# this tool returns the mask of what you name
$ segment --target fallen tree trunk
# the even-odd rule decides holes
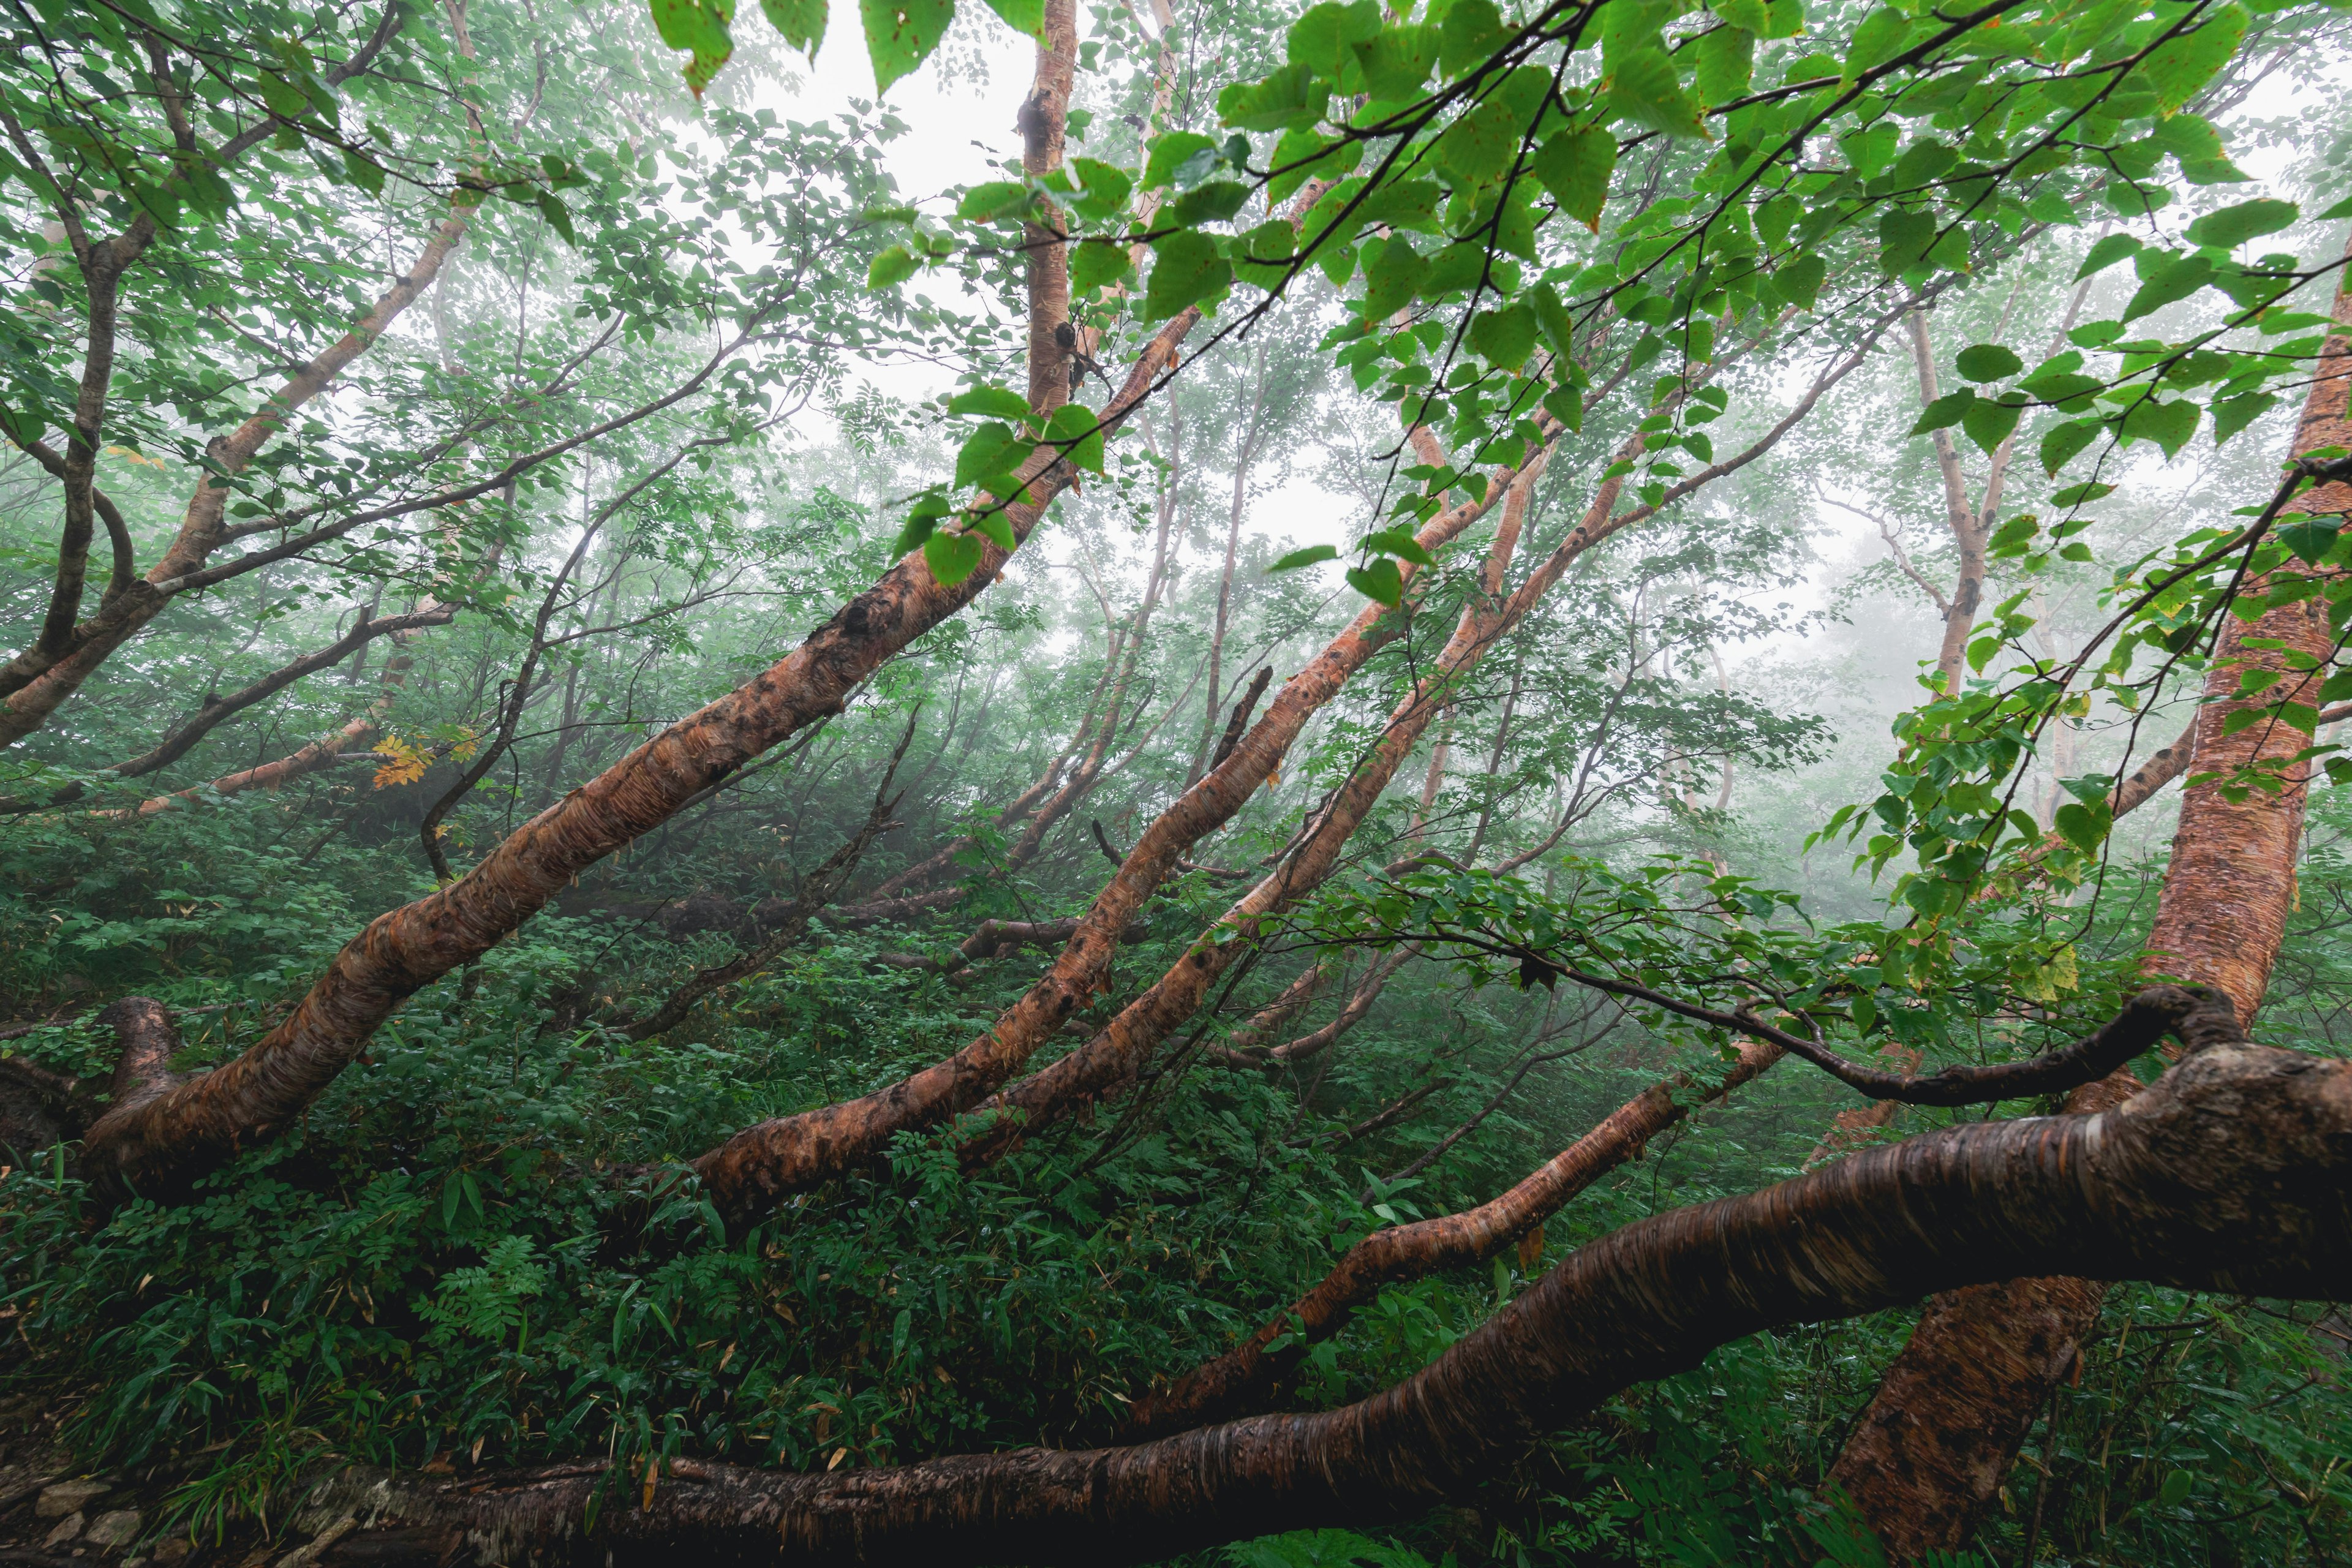
[[[894,1468],[796,1475],[678,1461],[647,1490],[594,1463],[449,1479],[348,1470],[315,1487],[298,1517],[304,1529],[338,1531],[320,1563],[532,1562],[617,1567],[636,1563],[1108,1563],[1139,1561],[1283,1530],[1407,1517],[1465,1493],[1561,1424],[1626,1387],[1695,1367],[1716,1347],[1768,1329],[1855,1317],[1967,1283],[2063,1268],[2192,1289],[2323,1301],[2352,1295],[2352,1064],[2231,1043],[2195,1053],[2130,1105],[2105,1114],[1968,1124],[1867,1152],[1764,1192],[1675,1211],[1618,1231],[1579,1251],[1411,1380],[1370,1399],[1329,1413],[1262,1416],[1119,1449],[956,1456]],[[583,1521],[600,1491],[604,1502],[593,1531]]]

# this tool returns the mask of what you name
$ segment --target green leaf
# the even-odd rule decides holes
[[[919,264],[905,245],[891,245],[877,254],[868,268],[867,289],[877,290],[889,288],[919,270]]]
[[[1055,410],[1047,424],[1045,435],[1048,441],[1069,444],[1064,448],[1063,457],[1075,467],[1098,474],[1104,472],[1105,452],[1105,434],[1098,426],[1098,414],[1078,403],[1067,403]]]
[[[1418,541],[1412,530],[1402,527],[1392,527],[1370,533],[1362,542],[1364,547],[1380,553],[1394,556],[1419,565],[1431,566],[1435,565],[1435,559]]]
[[[1352,46],[1372,101],[1404,100],[1417,96],[1438,58],[1441,47],[1440,28],[1425,25],[1387,26],[1375,37]]]
[[[1441,23],[1440,68],[1448,76],[1457,75],[1468,68],[1484,62],[1507,34],[1500,12],[1491,0],[1457,0],[1444,11]]]
[[[1481,311],[1474,320],[1467,334],[1471,348],[1490,363],[1506,370],[1516,370],[1524,364],[1537,343],[1538,320],[1532,305],[1524,300],[1508,308]]]
[[[978,483],[988,477],[1017,468],[1028,455],[1032,443],[1003,424],[991,421],[975,428],[960,447],[953,483],[960,488]]]
[[[2180,108],[2222,69],[2235,53],[2250,22],[2247,11],[2231,4],[2210,13],[2198,27],[2157,47],[2125,81],[2124,86],[2144,84],[2156,91],[2159,109],[2168,111]]]
[[[2184,1469],[2176,1469],[2167,1475],[2159,1489],[2158,1500],[2160,1505],[2168,1508],[2177,1508],[2187,1500],[2192,1489],[2194,1479],[2192,1473]]]
[[[1993,453],[2016,427],[2024,405],[1979,398],[1964,412],[1961,418],[1962,428],[1975,444],[1988,454]]]
[[[1069,251],[1069,268],[1071,287],[1075,293],[1085,295],[1125,279],[1132,268],[1126,242],[1096,240],[1075,244]]]
[[[1595,232],[1607,196],[1618,153],[1617,139],[1599,126],[1557,132],[1542,144],[1529,162],[1533,174],[1559,204],[1562,211]]]
[[[2254,393],[2217,400],[2211,405],[2215,446],[2221,446],[2280,401],[2276,394]]]
[[[2155,441],[2169,459],[2187,445],[2198,426],[2201,411],[2197,404],[2182,399],[2159,402],[2150,395],[2132,406],[2123,416],[2118,434],[2126,439],[2147,439]]]
[[[1971,389],[1964,388],[1937,398],[1927,405],[1909,433],[1914,437],[1958,424],[1978,400],[1978,395]]]
[[[1672,58],[1656,45],[1643,45],[1626,51],[1612,64],[1606,84],[1611,115],[1674,137],[1696,140],[1706,137],[1697,110],[1682,87]]]
[[[925,562],[936,581],[944,586],[954,586],[971,576],[984,558],[985,546],[981,537],[972,533],[933,532],[926,539],[921,548]]]
[[[1031,410],[1027,399],[1008,388],[995,385],[982,385],[953,395],[947,405],[950,416],[992,417],[1024,421],[1030,417]]]
[[[1286,221],[1276,217],[1254,227],[1236,240],[1228,252],[1238,279],[1271,291],[1289,274],[1297,248],[1297,229]]]
[[[1783,300],[1801,309],[1811,309],[1826,279],[1827,263],[1821,255],[1810,252],[1780,265],[1772,276],[1774,289]]]
[[[1153,141],[1142,184],[1145,190],[1160,188],[1174,184],[1180,173],[1203,153],[1214,154],[1219,145],[1213,138],[1200,132],[1177,132],[1164,134]]]
[[[1891,275],[1904,272],[1924,262],[1937,239],[1938,222],[1932,210],[1889,209],[1881,218],[1878,230],[1881,250],[1880,264],[1883,270]]]
[[[1696,45],[1697,63],[1695,84],[1702,100],[1712,106],[1729,102],[1746,94],[1751,81],[1756,35],[1752,30],[1728,26],[1715,28],[1701,36]]]
[[[2023,362],[2014,352],[2003,345],[1988,343],[1974,345],[1960,352],[1955,363],[1961,376],[1971,382],[1984,383],[2002,380],[2019,374],[2023,368]]]
[[[1043,39],[1045,34],[1045,0],[985,0],[991,9],[1016,32]]]
[[[1265,189],[1269,206],[1283,203],[1311,177],[1335,181],[1352,171],[1360,158],[1360,145],[1352,142],[1333,142],[1311,132],[1296,130],[1285,132],[1276,144],[1269,167],[1275,172]]]
[[[1018,547],[1018,540],[1005,513],[1002,510],[987,511],[971,520],[969,526],[1009,553]],[[1019,484],[1009,478],[1002,487],[991,487],[992,490],[999,489],[1008,492],[1021,489]]]
[[[1857,26],[1844,63],[1842,79],[1843,85],[1851,86],[1870,70],[1900,54],[1908,43],[1915,24],[1912,17],[1901,11],[1886,6],[1872,13]]]
[[[1402,236],[1365,247],[1366,291],[1360,310],[1368,323],[1381,322],[1410,303],[1428,273],[1428,264]]]
[[[2096,439],[2104,425],[2098,419],[2081,419],[2054,426],[2044,435],[2040,445],[2039,458],[2046,474],[2053,477],[2071,460]]]
[[[2189,225],[2184,235],[2192,244],[2233,249],[2246,241],[2287,228],[2298,219],[2300,209],[2295,202],[2265,198],[2232,205],[2200,217]]]
[[[860,12],[878,94],[919,68],[937,47],[953,17],[953,0],[860,0]]]
[[[761,0],[761,7],[768,19],[791,47],[801,49],[813,60],[824,35],[828,20],[829,0]]]
[[[1141,320],[1147,323],[1171,318],[1225,288],[1232,279],[1232,268],[1213,237],[1194,230],[1182,230],[1156,242],[1152,247],[1156,258],[1148,283]]]
[[[550,225],[563,239],[567,245],[576,247],[578,243],[574,233],[569,210],[560,196],[551,191],[542,190],[536,194],[533,204]]]
[[[2069,509],[2102,499],[2115,492],[2116,487],[2112,484],[2096,481],[2089,481],[2062,489],[2052,497],[2053,506]]]
[[[1457,185],[1482,186],[1501,179],[1510,167],[1519,145],[1519,122],[1510,107],[1492,97],[1450,125],[1436,143],[1437,162]]]
[[[1067,200],[1071,212],[1090,222],[1104,222],[1122,212],[1132,191],[1133,181],[1128,173],[1118,166],[1093,159],[1081,157],[1071,160],[1069,167],[1081,184],[1078,191]]]
[[[1255,82],[1238,82],[1223,89],[1217,98],[1220,121],[1226,126],[1258,132],[1310,128],[1326,115],[1332,86],[1305,63],[1293,61]]]
[[[994,222],[1025,216],[1034,197],[1026,184],[1019,181],[1001,180],[983,183],[970,189],[959,202],[956,215],[961,219],[973,222]]]
[[[1291,63],[1303,66],[1329,83],[1342,86],[1342,76],[1355,62],[1353,44],[1374,37],[1381,28],[1381,13],[1376,0],[1356,0],[1356,4],[1343,5],[1328,0],[1307,9],[1289,29],[1286,44],[1286,58]]]
[[[1265,570],[1269,574],[1293,571],[1321,563],[1339,558],[1341,552],[1330,544],[1321,544],[1291,552],[1274,562]]]
[[[2281,525],[2276,530],[2279,540],[2298,558],[2315,565],[2325,560],[2336,545],[2344,524],[2342,517],[2305,517]]]
[[[2104,805],[2095,805],[2070,801],[2058,808],[2053,816],[2053,825],[2065,839],[2084,854],[2095,853],[2105,837],[2112,821],[2111,814]]]
[[[1366,597],[1392,608],[1401,603],[1403,584],[1401,571],[1392,560],[1383,557],[1373,560],[1363,568],[1349,568],[1346,574],[1346,581]]]
[[[1228,220],[1248,201],[1250,188],[1237,181],[1218,180],[1205,183],[1185,193],[1167,208],[1167,222],[1189,226]]]
[[[2077,282],[2095,275],[2143,247],[2143,242],[2135,236],[2121,232],[2105,235],[2094,244],[2073,279]]]

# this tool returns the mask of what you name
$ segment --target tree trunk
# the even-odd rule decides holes
[[[611,1477],[596,1463],[440,1479],[351,1471],[314,1488],[298,1518],[306,1530],[350,1529],[320,1555],[321,1563],[450,1561],[458,1555],[616,1568],[637,1563],[1110,1563],[1150,1560],[1273,1531],[1405,1518],[1457,1497],[1517,1459],[1534,1441],[1627,1387],[1693,1368],[1716,1346],[1780,1326],[1847,1319],[1984,1279],[2071,1267],[2106,1278],[2295,1300],[2342,1300],[2352,1289],[2352,1066],[2233,1043],[2198,1051],[2127,1110],[2108,1115],[1969,1123],[1864,1154],[1768,1191],[1673,1212],[1619,1230],[1570,1257],[1419,1373],[1373,1398],[1328,1413],[1262,1416],[1120,1449],[961,1455],[898,1468],[796,1474],[676,1461],[667,1473]],[[600,1489],[605,1500],[593,1531],[582,1521]]]
[[[2028,1427],[2095,1325],[2105,1290],[2084,1278],[2017,1279],[1935,1301],[1888,1372],[1829,1476],[1853,1498],[1896,1562],[1957,1548],[1967,1540],[2009,1472]],[[2257,1011],[2295,897],[2295,855],[2302,833],[2308,763],[2284,767],[2278,794],[2254,789],[2235,802],[2221,787],[2242,766],[2289,757],[2309,742],[2309,733],[2268,719],[2225,736],[2228,719],[2241,708],[2310,700],[2334,647],[2322,598],[2272,609],[2250,626],[2229,615],[2194,728],[2195,768],[2213,777],[2186,791],[2144,971],[2212,985],[2230,996],[2246,1024]],[[2352,340],[2340,331],[2329,335],[2294,445],[2295,457],[2325,446],[2351,446]],[[2138,1086],[2127,1068],[2071,1094],[2069,1110],[2101,1111],[2129,1100]],[[2352,486],[2313,491],[2298,504],[2315,513],[2352,510]],[[2249,703],[2236,700],[2242,669],[2281,670],[2284,679]],[[2352,324],[2352,294],[2338,289],[2334,320]],[[2307,673],[2287,667],[2290,654],[2306,654],[2322,667]],[[2276,640],[2276,647],[2247,647],[2249,639]]]

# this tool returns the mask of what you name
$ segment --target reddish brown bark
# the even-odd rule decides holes
[[[1167,1390],[1135,1402],[1130,1432],[1136,1437],[1177,1431],[1262,1406],[1313,1343],[1328,1339],[1387,1285],[1425,1277],[1446,1268],[1481,1263],[1517,1244],[1600,1177],[1642,1153],[1649,1141],[1689,1113],[1691,1077],[1684,1073],[1659,1083],[1610,1114],[1584,1136],[1505,1193],[1477,1208],[1375,1231],[1349,1249],[1318,1284],[1234,1349],[1189,1372]],[[1727,1092],[1769,1068],[1784,1055],[1777,1045],[1750,1041],[1714,1092]],[[1269,1348],[1286,1334],[1289,1339],[1279,1352]]]
[[[1120,935],[1191,846],[1231,818],[1275,771],[1307,723],[1399,628],[1391,613],[1377,604],[1367,607],[1309,664],[1289,680],[1229,756],[1159,816],[1135,843],[1049,971],[984,1034],[952,1057],[872,1094],[748,1128],[694,1163],[696,1171],[721,1215],[738,1227],[754,1222],[784,1197],[877,1157],[898,1132],[934,1125],[977,1108],[1094,995],[1107,974]],[[1424,549],[1436,550],[1459,535],[1486,510],[1484,500],[1465,503],[1433,519],[1418,535]],[[1505,469],[1486,492],[1496,498],[1510,488],[1513,473]]]
[[[1960,1545],[1996,1495],[2031,1423],[2096,1323],[2105,1291],[2080,1278],[2019,1279],[1935,1303],[1889,1370],[1829,1477],[1853,1497],[1891,1556],[1899,1563]],[[2271,609],[2251,626],[2230,616],[2194,728],[2194,768],[2207,779],[2186,791],[2145,969],[2217,987],[2250,1024],[2260,1004],[2295,897],[2294,853],[2301,839],[2308,763],[2284,768],[2284,789],[2228,799],[2223,782],[2255,763],[2285,759],[2309,743],[2310,733],[2268,718],[2229,736],[2221,733],[2233,711],[2285,700],[2308,701],[2333,649],[2321,598]],[[2330,334],[2293,447],[2297,457],[2321,447],[2352,445],[2346,399],[2352,391],[2352,337]],[[2130,1099],[2138,1084],[2126,1070],[2074,1091],[2070,1110],[2096,1111]],[[2352,510],[2352,487],[2328,486],[2297,503],[2308,511]],[[2280,682],[2246,703],[2237,700],[2241,669],[2281,670]],[[2308,673],[2286,668],[2289,651],[2310,655],[2324,668]],[[2334,320],[2352,324],[2352,294],[2338,289]],[[2248,639],[2278,639],[2277,648],[2246,647]]]
[[[242,1056],[130,1113],[110,1113],[91,1130],[90,1160],[116,1180],[144,1192],[168,1193],[245,1147],[275,1135],[331,1081],[391,1011],[416,989],[485,952],[552,899],[580,871],[665,820],[686,802],[815,718],[838,710],[850,691],[880,662],[975,598],[1001,572],[1009,555],[992,542],[974,574],[951,588],[935,581],[919,552],[909,555],[765,673],[675,724],[525,825],[452,886],[378,918],[341,952],[281,1026]],[[1193,311],[1169,322],[1147,346],[1105,419],[1115,427],[1143,397],[1198,317]],[[1051,452],[1040,452],[1021,475],[1036,501],[1006,510],[1017,540],[1026,538],[1071,471]]]
[[[2104,1278],[2298,1300],[2344,1300],[2352,1279],[2352,1065],[2234,1044],[2198,1052],[2121,1112],[1968,1124],[1869,1152],[1764,1192],[1674,1212],[1620,1230],[1577,1252],[1414,1377],[1370,1399],[1328,1413],[1261,1416],[1124,1448],[956,1456],[894,1468],[790,1475],[683,1461],[644,1497],[634,1484],[613,1489],[593,1533],[581,1526],[589,1499],[607,1479],[598,1464],[443,1479],[351,1471],[315,1489],[299,1517],[313,1531],[363,1520],[322,1562],[450,1561],[458,1554],[561,1563],[1101,1563],[1144,1560],[1278,1531],[1408,1517],[1453,1498],[1516,1460],[1533,1441],[1626,1387],[1689,1369],[1717,1346],[1769,1328],[1851,1317],[1985,1279],[2070,1267]]]

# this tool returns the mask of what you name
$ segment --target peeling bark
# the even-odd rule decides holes
[[[2019,1279],[1935,1302],[1883,1381],[1829,1476],[1853,1496],[1892,1558],[1900,1563],[1961,1544],[1994,1498],[2032,1420],[2096,1323],[2105,1291],[2084,1278]],[[2231,998],[2244,1023],[2257,1011],[2295,894],[2294,858],[2302,830],[2308,763],[2284,769],[2284,789],[2230,802],[2213,779],[2187,789],[2144,970],[2214,986]],[[2230,616],[2193,730],[2197,771],[2221,779],[2250,763],[2289,757],[2311,738],[2284,722],[2263,721],[2224,736],[2244,667],[2282,670],[2283,679],[2252,705],[2309,700],[2333,649],[2323,600],[2273,608],[2250,626]],[[2352,339],[2340,330],[2327,338],[2292,451],[2296,458],[2320,447],[2351,445]],[[2126,1069],[2074,1091],[2070,1110],[2102,1111],[2132,1098],[2138,1085]],[[2352,509],[2352,485],[2316,489],[2298,503],[2308,511]],[[2352,294],[2340,287],[2332,311],[2337,323],[2352,323]],[[2310,654],[2322,668],[2307,674],[2286,668],[2290,651]],[[2248,648],[2248,639],[2277,639],[2281,647]]]

